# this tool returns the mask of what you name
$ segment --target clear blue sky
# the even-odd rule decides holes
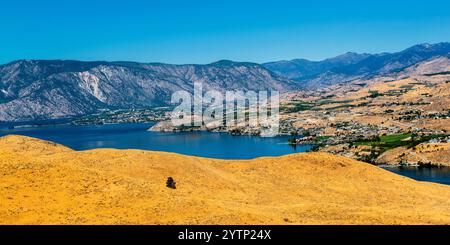
[[[2,2],[0,9],[0,64],[19,59],[67,59],[90,60],[124,60],[146,62],[189,63],[207,63],[222,59],[230,59],[240,61],[262,62],[285,59],[302,58],[317,60],[337,55],[349,51],[375,53],[397,51],[418,43],[450,41],[450,2],[445,0],[409,1],[384,0],[370,1],[299,1],[277,0],[269,1],[203,0],[178,1],[100,0],[47,0],[33,1],[18,0]]]

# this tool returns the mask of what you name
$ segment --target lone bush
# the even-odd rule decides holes
[[[173,189],[176,189],[176,183],[172,177],[169,177],[166,182],[166,187]]]

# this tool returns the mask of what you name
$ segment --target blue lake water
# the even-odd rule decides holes
[[[75,150],[84,150],[98,148],[135,149],[172,152],[188,155],[224,159],[250,159],[263,156],[278,156],[306,151],[313,147],[308,145],[293,147],[287,144],[288,136],[283,136],[271,138],[264,138],[253,136],[234,136],[224,133],[198,132],[165,133],[161,132],[150,132],[146,130],[154,124],[150,123],[138,123],[133,124],[91,125],[83,125],[77,126],[71,125],[45,126],[9,129],[8,127],[0,127],[0,136],[10,134],[23,135],[51,141],[62,144]]]
[[[250,159],[265,156],[277,156],[308,151],[313,147],[309,145],[304,145],[294,148],[286,143],[290,136],[283,136],[272,138],[264,138],[253,136],[234,136],[224,133],[198,132],[167,133],[146,131],[154,124],[150,123],[139,123],[133,124],[93,125],[82,125],[78,126],[70,125],[26,127],[10,129],[6,126],[0,126],[0,136],[11,134],[23,135],[51,141],[62,144],[76,150],[85,150],[97,148],[136,149],[171,152],[195,156],[224,159]],[[389,171],[421,181],[427,181],[445,184],[450,184],[450,168],[384,168]]]
[[[432,168],[407,167],[387,167],[383,169],[411,178],[421,181],[430,181],[438,183],[450,185],[450,167]]]

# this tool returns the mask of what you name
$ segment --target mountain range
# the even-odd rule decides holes
[[[63,118],[92,113],[100,109],[123,109],[156,107],[169,105],[172,93],[182,90],[192,91],[194,82],[202,82],[204,90],[217,90],[223,92],[227,90],[271,90],[286,91],[297,88],[295,82],[274,73],[257,64],[227,61],[221,61],[206,65],[189,65],[147,64],[128,62],[97,62],[21,60],[0,67],[0,121],[9,121]]]
[[[227,90],[277,90],[281,92],[303,89],[315,89],[360,78],[368,78],[402,71],[421,62],[450,56],[450,42],[434,44],[421,44],[396,53],[368,54],[347,53],[339,56],[321,61],[312,61],[300,59],[259,64],[247,62],[237,62],[224,60],[204,65],[175,65],[159,63],[115,62],[90,62],[63,60],[19,60],[0,66],[0,121],[26,121],[48,119],[66,118],[93,113],[102,109],[125,109],[169,106],[172,93],[179,90],[192,91],[194,82],[202,82],[204,90],[217,90],[223,92]]]
[[[443,42],[435,44],[419,44],[402,51],[393,53],[369,54],[359,54],[351,52],[332,58],[321,61],[311,61],[303,59],[296,59],[289,61],[282,61],[266,63],[262,65],[272,71],[278,74],[302,83],[301,87],[313,89],[335,84],[349,81],[360,78],[369,78],[401,71],[406,68],[423,61],[439,56],[448,56],[450,53],[450,42]]]

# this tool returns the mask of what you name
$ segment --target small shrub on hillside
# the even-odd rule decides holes
[[[176,183],[172,177],[169,177],[166,182],[166,187],[173,189],[176,189]]]

